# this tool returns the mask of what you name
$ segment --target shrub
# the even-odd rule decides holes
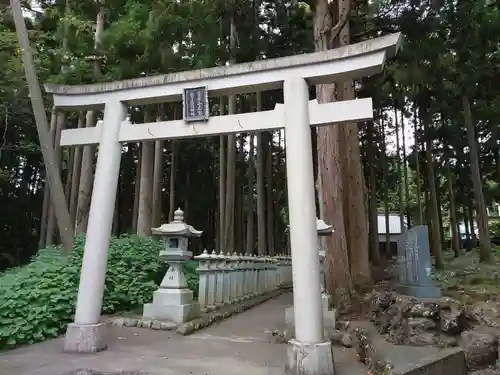
[[[489,228],[489,232],[491,240],[494,244],[500,245],[500,223],[499,219],[494,221],[490,221],[488,224]]]
[[[73,317],[79,280],[79,274],[85,238],[78,236],[75,240],[73,255],[69,258],[61,255],[57,248],[49,248],[40,251],[28,265],[9,270],[0,275],[0,349],[43,340],[60,334]],[[155,283],[164,267],[158,256],[161,243],[153,239],[126,235],[111,240],[102,312],[109,313],[126,310],[149,301],[153,292],[157,287]]]

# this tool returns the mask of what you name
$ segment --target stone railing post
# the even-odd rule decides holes
[[[231,304],[237,302],[237,294],[238,272],[238,258],[235,252],[229,258],[231,265],[231,273],[230,294],[230,302]]]
[[[215,303],[217,308],[223,307],[225,302],[224,299],[224,287],[226,268],[226,258],[222,252],[216,257],[218,258],[216,282]]]
[[[198,265],[197,270],[199,274],[198,302],[200,306],[200,310],[203,312],[207,311],[208,282],[209,269],[208,264],[208,260],[210,257],[206,249],[200,255],[193,258],[198,261],[199,261]]]
[[[232,301],[231,298],[231,287],[233,279],[232,277],[233,269],[233,265],[231,261],[231,256],[228,252],[224,257],[225,261],[224,274],[223,297],[223,301],[225,305],[229,305]]]
[[[218,268],[217,270],[218,262],[218,257],[214,250],[209,256],[208,260],[209,264],[208,269],[208,281],[207,304],[207,310],[211,311],[215,310],[216,306],[216,288],[217,278]]]

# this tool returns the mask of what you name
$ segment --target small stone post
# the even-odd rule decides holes
[[[191,320],[199,316],[200,312],[200,307],[197,301],[193,301],[193,292],[188,289],[183,270],[183,263],[192,257],[192,253],[188,249],[189,238],[194,237],[200,237],[203,232],[195,230],[193,227],[183,222],[184,218],[184,212],[179,209],[174,212],[174,220],[157,228],[152,228],[152,234],[157,235],[162,237],[165,245],[164,249],[160,252],[160,256],[164,258],[169,267],[162,281],[158,290],[153,293],[153,302],[144,304],[143,317],[149,319],[168,320],[178,324]]]
[[[327,224],[321,219],[317,219],[318,246],[319,256],[320,262],[321,284],[320,286],[323,310],[327,311],[331,310],[331,295],[326,292],[326,279],[324,262],[326,257],[325,250],[321,237],[324,236],[329,235],[335,231],[332,226]]]

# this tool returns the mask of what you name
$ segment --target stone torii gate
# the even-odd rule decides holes
[[[290,342],[287,372],[293,374],[334,374],[331,344],[324,341],[320,283],[320,271],[317,246],[315,196],[310,126],[349,123],[372,119],[372,99],[362,99],[323,104],[318,104],[316,100],[309,101],[309,85],[340,82],[378,73],[382,70],[385,59],[395,54],[401,41],[400,33],[390,35],[328,51],[258,61],[249,63],[113,82],[79,86],[45,85],[46,92],[52,94],[55,107],[59,110],[104,110],[104,119],[94,128],[62,130],[60,146],[70,146],[98,144],[99,148],[74,323],[68,325],[65,340],[65,351],[94,352],[106,348],[104,325],[100,321],[104,284],[121,156],[121,143],[205,136],[285,128],[287,155],[286,161],[293,278],[295,329],[296,338]],[[192,90],[199,96],[201,87],[210,96],[255,92],[281,88],[284,90],[284,104],[277,104],[274,110],[208,118],[208,108],[200,108],[201,104],[207,105],[208,99],[198,97],[201,101],[192,110],[198,111],[192,122],[187,121],[193,113],[185,113],[186,120],[131,124],[127,119],[128,106],[180,101]]]

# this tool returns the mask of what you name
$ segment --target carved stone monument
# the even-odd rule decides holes
[[[413,227],[401,235],[397,243],[398,259],[398,284],[395,290],[399,293],[419,298],[437,298],[441,297],[441,290],[435,284],[431,276],[432,268],[432,261],[430,253],[428,227],[424,225]]]
[[[157,235],[162,237],[165,245],[164,250],[160,251],[160,256],[164,258],[169,267],[160,285],[159,289],[154,292],[153,297],[153,302],[144,305],[143,313],[143,317],[150,319],[168,320],[179,324],[193,319],[199,316],[200,312],[200,307],[197,301],[193,301],[193,292],[188,288],[183,269],[183,263],[192,257],[192,252],[188,251],[188,246],[189,238],[194,237],[200,237],[203,232],[195,230],[193,227],[183,222],[184,218],[184,212],[179,209],[174,212],[174,220],[157,228],[152,228],[152,234]]]

